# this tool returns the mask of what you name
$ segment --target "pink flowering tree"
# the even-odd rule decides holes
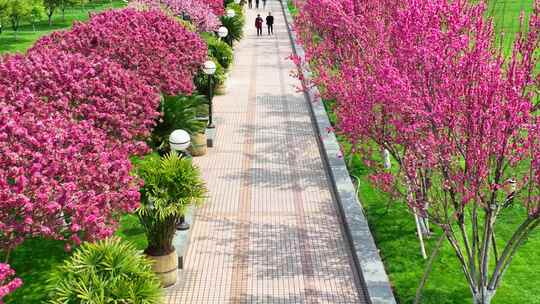
[[[112,235],[120,214],[134,211],[139,202],[138,181],[130,174],[131,168],[129,156],[134,153],[144,153],[147,149],[144,140],[148,135],[158,114],[156,110],[158,99],[155,89],[145,84],[134,75],[108,60],[87,58],[79,54],[69,54],[54,50],[33,50],[26,58],[20,55],[4,57],[0,62],[0,199],[0,246],[7,255],[26,238],[39,236],[66,241],[66,250],[84,240],[100,239]]]
[[[178,21],[159,10],[155,9],[144,11],[129,8],[118,10],[111,10],[93,16],[87,23],[76,23],[70,31],[55,32],[38,40],[30,52],[47,48],[53,48],[90,57],[98,56],[107,58],[117,63],[122,67],[136,73],[139,78],[148,84],[157,88],[160,92],[170,95],[189,94],[194,90],[193,79],[194,75],[200,68],[207,56],[207,47],[203,40],[196,34],[183,27]]]
[[[499,53],[493,51],[494,34],[490,20],[485,18],[485,4],[463,0],[453,1],[358,1],[351,4],[329,0],[310,0],[303,4],[298,26],[309,60],[325,67],[316,70],[314,84],[322,87],[325,95],[337,100],[338,128],[353,142],[365,148],[369,161],[377,160],[371,151],[389,150],[399,166],[399,170],[381,171],[376,179],[384,190],[394,192],[406,191],[405,200],[412,211],[438,225],[456,254],[475,303],[490,303],[513,257],[523,243],[540,222],[539,123],[538,118],[538,63],[536,50],[539,43],[540,24],[538,0],[525,33],[518,36],[511,58],[507,60]],[[520,210],[522,214],[512,236],[502,239],[495,233],[497,218],[510,207]]]
[[[139,205],[138,182],[130,174],[131,166],[127,149],[112,143],[105,132],[96,128],[87,120],[78,121],[70,120],[27,90],[20,91],[12,95],[10,87],[0,86],[0,202],[0,246],[8,256],[12,249],[29,237],[39,236],[67,241],[67,249],[73,244],[78,244],[83,240],[92,240],[104,238],[112,234],[120,214],[133,211]],[[31,105],[31,111],[17,111],[21,104]],[[45,119],[40,113],[49,113]]]
[[[221,24],[218,16],[213,13],[210,6],[204,2],[193,0],[140,0],[136,1],[131,1],[130,6],[140,9],[146,9],[151,8],[158,9],[160,8],[179,18],[189,20],[194,25],[198,32],[212,32],[217,31]]]
[[[158,115],[159,96],[156,90],[143,82],[133,73],[125,70],[117,64],[108,59],[85,57],[79,53],[71,54],[45,48],[41,49],[37,48],[25,56],[19,55],[5,57],[0,63],[0,84],[8,88],[13,98],[22,91],[30,92],[68,120],[85,121],[90,124],[105,131],[113,142],[123,145],[133,154],[144,154],[148,152],[145,142],[149,137]],[[15,105],[19,112],[34,111],[35,107],[41,107],[33,103],[19,103]],[[51,114],[47,112],[35,113],[45,119]]]
[[[7,295],[11,293],[22,285],[22,280],[19,278],[13,278],[15,272],[9,265],[4,263],[0,263],[0,304],[4,304],[3,303],[2,299]]]

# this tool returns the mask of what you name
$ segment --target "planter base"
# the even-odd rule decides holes
[[[163,287],[167,287],[175,284],[177,280],[178,272],[178,258],[175,250],[169,254],[162,256],[155,256],[147,255],[147,258],[153,262],[152,269],[159,279]]]
[[[207,152],[207,138],[206,134],[202,133],[197,133],[192,136],[190,149],[191,155],[196,157],[205,155]]]
[[[215,141],[216,129],[214,128],[208,128],[206,129],[207,143],[207,147],[211,147],[210,148],[215,146]]]

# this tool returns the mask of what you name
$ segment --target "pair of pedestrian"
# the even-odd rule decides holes
[[[248,0],[248,6],[251,10],[252,7],[252,4],[253,0]],[[257,9],[259,9],[259,6],[260,0],[255,0],[256,8]],[[268,0],[262,0],[263,4],[263,8],[267,7],[266,6],[266,1]]]
[[[268,35],[273,35],[273,30],[274,18],[271,14],[271,12],[269,12],[267,17],[266,18],[266,23],[268,31]],[[255,21],[255,26],[257,30],[257,36],[261,36],[262,34],[262,30],[263,20],[259,13]]]

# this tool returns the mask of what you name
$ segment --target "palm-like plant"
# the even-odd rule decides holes
[[[152,132],[151,141],[151,145],[155,148],[162,147],[167,141],[168,137],[173,130],[180,129],[185,130],[191,134],[200,133],[204,131],[205,127],[205,122],[197,119],[198,110],[202,105],[207,103],[205,95],[197,95],[183,96],[163,96],[161,104],[162,117]]]
[[[225,69],[229,68],[233,60],[233,51],[231,47],[220,39],[212,35],[206,35],[202,37],[204,38],[208,45],[209,56],[215,58],[220,65]]]
[[[174,249],[172,242],[178,220],[185,215],[186,208],[191,205],[201,203],[205,197],[206,191],[206,186],[201,178],[199,169],[193,166],[191,159],[179,156],[176,152],[172,152],[160,158],[154,155],[148,156],[139,163],[136,168],[136,174],[144,180],[144,185],[141,189],[141,205],[136,212],[144,228],[148,241],[148,246],[145,252],[153,256],[159,256],[171,253]]]
[[[72,257],[67,260],[52,273],[48,286],[50,293],[50,304],[87,304],[124,303],[157,304],[162,302],[162,291],[159,281],[151,269],[151,263],[132,244],[122,241],[118,238],[111,238],[94,243],[85,243],[75,251]]]

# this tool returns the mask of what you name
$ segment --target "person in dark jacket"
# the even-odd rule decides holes
[[[261,36],[262,34],[262,28],[263,20],[260,15],[259,13],[255,21],[255,26],[257,30],[257,36]]]
[[[256,8],[257,9],[259,9],[259,6],[260,0],[255,0]]]
[[[262,0],[263,2],[263,9],[267,8],[266,7],[266,1],[268,0]]]
[[[273,30],[274,18],[271,14],[271,12],[269,12],[267,17],[266,18],[266,23],[268,30],[268,35],[273,35]]]
[[[248,8],[251,9],[252,7],[253,0],[248,0]]]

